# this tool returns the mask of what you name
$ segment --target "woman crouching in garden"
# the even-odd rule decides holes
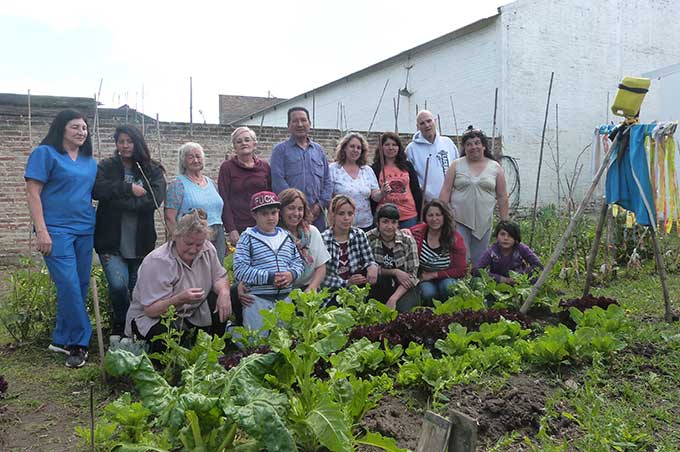
[[[176,308],[178,329],[185,330],[191,327],[197,327],[211,334],[223,335],[227,319],[231,312],[231,304],[227,274],[220,262],[215,248],[210,241],[211,228],[208,224],[206,212],[201,209],[196,209],[178,219],[172,239],[146,256],[138,271],[138,280],[134,290],[126,321],[126,335],[144,339],[150,342],[150,353],[163,351],[163,343],[151,339],[167,331],[160,318],[172,306]]]
[[[423,215],[425,222],[409,228],[418,246],[420,269],[420,281],[418,285],[423,305],[431,306],[433,298],[445,302],[450,292],[450,286],[466,275],[467,270],[466,261],[466,250],[463,238],[456,228],[452,212],[448,205],[438,199],[433,199],[424,206]]]

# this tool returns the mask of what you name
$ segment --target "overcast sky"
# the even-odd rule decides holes
[[[511,0],[442,1],[386,0],[323,0],[211,1],[197,0],[180,2],[135,0],[2,1],[0,8],[0,92],[54,95],[93,97],[103,79],[100,100],[106,107],[116,107],[126,103],[153,117],[157,112],[163,121],[189,121],[189,76],[193,77],[194,122],[218,123],[218,94],[290,97],[324,84],[495,13],[499,7]]]

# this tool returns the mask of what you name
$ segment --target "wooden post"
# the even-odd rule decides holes
[[[416,452],[446,452],[451,429],[451,422],[443,417],[430,411],[427,411],[423,420],[419,441],[417,447]]]
[[[193,87],[192,78],[190,75],[190,103],[189,101],[190,105],[189,104],[190,110],[189,112],[190,116],[190,136],[194,137],[193,136]]]
[[[652,230],[651,238],[653,245],[657,268],[661,282],[664,300],[665,312],[665,320],[670,323],[672,322],[672,314],[669,294],[667,286],[667,277],[657,238],[656,229],[654,225],[650,226]],[[655,221],[654,217],[651,221]]]
[[[420,213],[421,221],[424,221],[424,208],[426,203],[425,200],[428,177],[429,170],[430,160],[432,157],[431,153],[427,158],[426,161],[425,173],[424,178],[423,189],[423,201],[421,211]]]
[[[450,95],[450,103],[452,111],[455,131],[457,144],[460,152],[460,146],[461,146],[460,142],[460,138],[459,131],[457,126],[457,122],[454,105],[452,95]]]
[[[596,232],[590,251],[586,269],[586,277],[583,294],[585,298],[589,293],[593,277],[593,272],[597,255],[606,218],[609,207],[605,199],[603,199],[603,204],[600,213],[599,220],[597,225]]]
[[[497,158],[500,153],[497,153],[495,149],[496,129],[497,108],[498,94],[498,88],[495,89],[494,106],[493,113],[492,128],[491,147],[490,152]]]
[[[554,75],[552,71],[550,81],[547,98],[544,121],[542,132],[541,144],[540,149],[536,182],[534,202],[533,205],[531,229],[529,244],[530,248],[532,245],[537,213],[537,202],[539,189],[543,155],[545,138],[545,134],[549,109],[549,105]]]
[[[389,77],[386,81],[381,94],[370,124],[366,135],[369,136],[373,126],[374,122],[379,110],[385,91],[389,83]]]
[[[557,187],[557,200],[558,212],[559,214],[561,203],[560,204],[561,197],[561,189],[560,166],[560,162],[559,139],[559,108],[556,102],[555,111],[555,116],[556,150],[556,165]]]
[[[441,121],[439,113],[437,115],[437,122],[439,134],[441,136],[442,134],[442,130]]]
[[[561,254],[578,221],[582,215],[596,187],[607,168],[610,156],[616,145],[620,135],[618,134],[608,150],[597,173],[596,174],[592,183],[575,213],[572,217],[561,239],[532,289],[527,299],[521,307],[519,312],[526,314],[529,308],[535,299],[538,292],[547,279]]]
[[[99,350],[100,360],[100,366],[102,370],[103,376],[105,349],[104,351],[103,335],[101,321],[100,307],[99,300],[98,292],[96,280],[94,277],[91,277],[91,288],[93,296],[93,301],[95,314],[96,328],[98,346]]]
[[[451,409],[451,421],[452,427],[448,445],[448,452],[474,452],[477,447],[478,433],[477,435],[478,422],[474,419],[454,409]]]

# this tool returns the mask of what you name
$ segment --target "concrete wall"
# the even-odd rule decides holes
[[[597,2],[586,0],[522,0],[501,8],[500,32],[501,52],[501,121],[505,152],[518,158],[522,177],[523,199],[533,200],[542,126],[551,71],[555,72],[543,165],[539,201],[544,202],[554,201],[557,192],[556,179],[551,150],[555,150],[555,103],[559,104],[560,155],[564,166],[562,173],[573,173],[576,156],[590,141],[594,127],[609,120],[619,121],[608,112],[619,82],[624,75],[638,75],[658,66],[658,61],[677,61],[680,54],[680,27],[661,26],[664,17],[680,17],[680,2],[667,0],[608,0]],[[580,185],[581,193],[591,182],[587,173],[590,153],[586,152],[584,172]]]
[[[395,124],[393,100],[397,98],[397,92],[406,85],[406,67],[411,66],[407,87],[413,94],[409,97],[400,95],[398,131],[414,133],[415,129],[416,104],[421,110],[426,107],[436,115],[440,115],[443,134],[455,134],[450,98],[453,97],[459,131],[470,124],[490,130],[493,110],[494,87],[498,85],[496,66],[496,18],[491,18],[472,25],[460,35],[447,37],[435,45],[404,53],[372,70],[357,73],[301,98],[293,98],[277,106],[276,110],[264,114],[264,125],[284,126],[287,120],[286,115],[288,107],[300,105],[314,111],[315,127],[357,130],[368,130],[386,81],[390,80],[374,122],[373,130],[394,130]],[[339,121],[339,104],[344,105],[346,121]],[[244,123],[259,125],[263,118],[259,115]]]

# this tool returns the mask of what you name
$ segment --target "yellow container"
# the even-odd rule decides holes
[[[614,115],[621,116],[628,118],[637,117],[639,114],[641,105],[648,90],[651,83],[650,79],[644,78],[625,76],[621,82],[613,104],[611,108]]]

